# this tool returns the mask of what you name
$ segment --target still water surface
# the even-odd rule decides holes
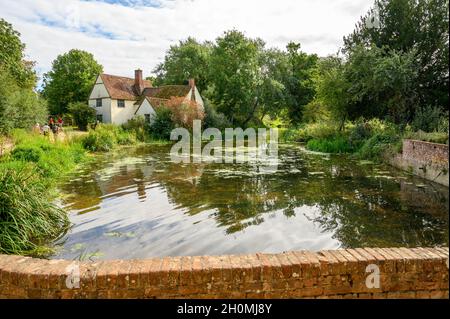
[[[64,195],[60,203],[69,211],[73,226],[66,236],[58,242],[58,252],[51,258],[80,259],[126,259],[184,255],[209,255],[257,252],[276,252],[305,249],[314,250],[340,248],[448,245],[448,188],[414,177],[385,165],[379,165],[364,161],[353,160],[347,157],[308,153],[298,146],[282,145],[279,150],[280,163],[276,173],[269,173],[261,169],[258,163],[232,164],[176,164],[170,161],[169,146],[148,146],[122,149],[114,153],[101,155],[92,162],[84,165],[60,186]]]

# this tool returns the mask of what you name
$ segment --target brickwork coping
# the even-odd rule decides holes
[[[449,248],[360,248],[354,249],[326,250],[317,252],[303,251],[293,251],[276,254],[264,254],[260,253],[243,255],[170,257],[141,260],[115,260],[111,261],[83,262],[64,260],[48,260],[9,255],[0,255],[0,298],[345,298],[448,298],[449,280],[448,262]]]

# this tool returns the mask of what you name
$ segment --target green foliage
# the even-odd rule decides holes
[[[323,123],[317,123],[309,124],[298,130],[298,134],[297,139],[306,142],[306,148],[310,150],[331,153],[353,153],[358,157],[362,159],[379,160],[385,152],[394,147],[401,141],[401,135],[397,127],[391,123],[374,119],[367,121],[361,119],[355,122],[346,122],[341,129],[331,124]]]
[[[217,112],[215,108],[209,101],[205,100],[204,106],[205,110],[205,118],[203,122],[203,127],[208,128],[216,128],[222,131],[226,128],[231,127],[231,124],[228,120],[224,114]]]
[[[404,138],[409,139],[418,140],[435,143],[448,144],[449,142],[449,137],[448,132],[433,132],[429,133],[421,131],[414,132],[410,131],[408,131],[404,134]]]
[[[300,123],[302,119],[304,107],[313,100],[315,93],[314,74],[318,58],[316,54],[310,55],[300,51],[300,44],[292,42],[287,45],[289,69],[284,84],[288,93],[287,94],[287,114],[292,123]]]
[[[76,164],[80,163],[84,158],[84,150],[79,142],[69,140],[62,142],[53,143],[46,137],[39,135],[29,134],[22,130],[13,130],[12,135],[16,147],[11,153],[8,160],[17,161],[23,161],[33,163],[44,178],[44,182],[53,182],[55,178],[62,176],[74,168]]]
[[[443,111],[447,108],[449,103],[448,94],[449,76],[448,78],[449,60],[449,0],[377,0],[374,7],[378,7],[379,27],[374,28],[366,22],[370,19],[369,13],[359,21],[354,32],[348,36],[344,38],[344,49],[347,53],[352,51],[356,47],[361,45],[367,47],[375,44],[378,48],[387,47],[394,52],[402,52],[407,55],[413,55],[417,72],[417,79],[409,84],[418,95],[418,105],[428,105],[440,107]],[[386,81],[392,80],[386,77]]]
[[[186,41],[180,41],[178,45],[172,45],[167,52],[163,63],[160,63],[153,72],[157,74],[157,77],[154,84],[158,86],[162,84],[179,84],[186,83],[188,79],[193,78],[196,80],[196,85],[201,91],[206,89],[207,85],[208,62],[211,50],[211,43],[199,43],[193,38],[189,37]]]
[[[151,123],[148,128],[149,133],[153,139],[166,140],[170,140],[170,136],[171,132],[175,127],[175,126],[172,120],[172,114],[171,110],[162,106],[156,109],[156,115]]]
[[[389,150],[389,148],[396,144],[400,140],[400,136],[397,134],[394,135],[386,133],[384,134],[376,133],[364,142],[357,154],[359,158],[371,160],[380,160],[383,155]]]
[[[233,29],[217,39],[211,55],[209,80],[214,92],[210,94],[211,100],[217,106],[217,110],[226,115],[233,125],[243,126],[251,119],[258,104],[258,101],[255,95],[259,82],[260,73],[259,60],[259,53],[264,44],[260,41],[247,38],[244,34]]]
[[[89,134],[82,139],[82,144],[84,148],[90,151],[95,152],[108,152],[112,150],[116,145],[132,145],[136,144],[137,140],[135,133],[130,131],[126,131],[121,127],[117,126],[113,124],[98,124],[95,130],[89,131]]]
[[[354,152],[355,148],[350,142],[347,137],[343,136],[335,136],[335,137],[320,139],[312,139],[308,141],[306,146],[309,150],[327,153],[349,153]]]
[[[75,102],[69,104],[67,109],[71,115],[73,120],[80,130],[86,131],[89,123],[94,123],[96,119],[96,110],[91,107],[84,102]]]
[[[42,182],[42,178],[33,165],[28,165],[22,162],[15,162],[14,165],[0,165],[0,172],[0,213],[0,253],[9,254],[20,254],[38,256],[51,252],[51,250],[46,246],[49,242],[57,239],[65,233],[70,225],[66,212],[50,201],[45,183]]]
[[[38,163],[40,160],[43,154],[43,150],[41,148],[34,146],[19,146],[14,149],[11,154],[13,160],[19,160]]]
[[[149,124],[150,123],[146,123],[145,117],[141,115],[137,115],[139,116],[135,116],[124,124],[122,126],[125,131],[129,131],[133,132],[136,136],[137,140],[141,141],[142,142],[146,141],[147,134],[146,133],[147,128]]]
[[[25,53],[24,54],[25,46],[20,39],[20,33],[13,29],[12,25],[0,17],[0,68],[11,75],[15,85],[21,88],[27,89],[31,89],[35,86],[37,78],[35,71],[33,70],[34,62],[27,61],[24,59]]]
[[[70,50],[69,52],[59,56],[53,61],[52,70],[44,75],[44,80],[43,95],[48,100],[50,112],[55,115],[66,113],[70,103],[77,102],[86,102],[94,84],[97,76],[103,72],[103,67],[95,60],[93,55],[87,52],[79,50]]]
[[[413,129],[417,131],[421,130],[427,132],[431,132],[436,131],[440,129],[446,129],[441,126],[443,121],[442,118],[446,120],[441,111],[439,107],[424,106],[426,107],[419,108],[416,112],[415,116],[411,124]]]
[[[66,212],[51,202],[55,184],[79,163],[84,159],[85,152],[78,142],[70,140],[53,143],[46,137],[28,133],[23,130],[13,130],[11,135],[16,147],[11,153],[0,158],[0,216],[0,253],[39,256],[45,256],[53,251],[48,244],[64,235],[70,225]]]
[[[47,110],[46,103],[34,92],[28,88],[22,88],[15,84],[15,80],[7,70],[0,66],[0,134],[8,134],[13,128],[30,128],[38,122],[42,123],[45,121],[47,114]]]

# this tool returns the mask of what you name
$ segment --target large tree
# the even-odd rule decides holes
[[[36,74],[33,68],[35,63],[25,59],[25,46],[20,39],[20,33],[13,29],[12,25],[3,19],[0,18],[0,67],[4,72],[8,72],[19,87],[24,88],[34,88],[37,79]]]
[[[30,128],[36,123],[42,123],[46,120],[47,114],[47,107],[45,101],[34,91],[31,88],[21,87],[16,83],[17,79],[11,74],[9,70],[1,66],[0,67],[0,134],[8,134],[13,128]]]
[[[387,47],[398,52],[414,52],[414,58],[417,62],[418,77],[415,83],[415,89],[418,93],[422,105],[438,106],[448,110],[449,62],[449,0],[376,0],[374,8],[358,22],[355,31],[344,39],[344,52],[349,53],[360,44],[369,49],[373,44],[379,48]],[[391,53],[387,49],[386,54]]]
[[[193,78],[196,80],[196,84],[200,91],[206,90],[207,84],[207,77],[208,63],[211,50],[211,43],[200,43],[193,38],[189,37],[188,39],[170,47],[165,56],[164,62],[160,63],[153,71],[157,76],[154,82],[156,85],[163,84],[176,84],[187,83],[188,79]]]
[[[314,72],[318,59],[317,54],[309,55],[300,50],[300,44],[292,42],[287,45],[289,68],[285,78],[285,85],[287,92],[288,103],[287,101],[288,116],[291,122],[295,124],[300,123],[302,120],[303,109],[313,99],[315,94],[314,80]]]
[[[43,95],[48,101],[51,114],[61,114],[68,112],[68,104],[76,102],[86,102],[93,85],[98,74],[103,73],[103,68],[94,58],[93,54],[83,51],[74,49],[62,55],[60,55],[53,61],[52,70],[44,75],[44,80]]]
[[[256,111],[260,102],[257,93],[261,84],[260,52],[264,45],[261,40],[255,40],[248,38],[242,33],[235,30],[227,32],[222,36],[217,39],[211,55],[210,62],[209,76],[211,88],[210,98],[217,107],[218,111],[224,113],[229,119],[233,125],[246,125],[252,117]]]

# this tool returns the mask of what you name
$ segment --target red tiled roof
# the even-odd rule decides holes
[[[153,98],[165,99],[167,100],[173,97],[182,97],[187,96],[191,89],[192,88],[188,85],[168,85],[159,87],[155,88],[152,88],[154,87],[144,89],[143,94],[144,95],[148,97]]]
[[[111,98],[116,99],[132,100],[136,100],[139,98],[140,94],[136,91],[135,86],[135,80],[132,78],[117,76],[106,74],[100,74],[101,78]],[[144,79],[144,88],[146,89],[152,87],[152,82]]]
[[[135,112],[136,115],[142,105],[143,100],[146,99],[148,100],[150,104],[153,108],[155,110],[159,108],[165,104],[165,102],[169,101],[169,99],[165,99],[159,98],[149,97],[144,95],[134,104],[139,106]]]

